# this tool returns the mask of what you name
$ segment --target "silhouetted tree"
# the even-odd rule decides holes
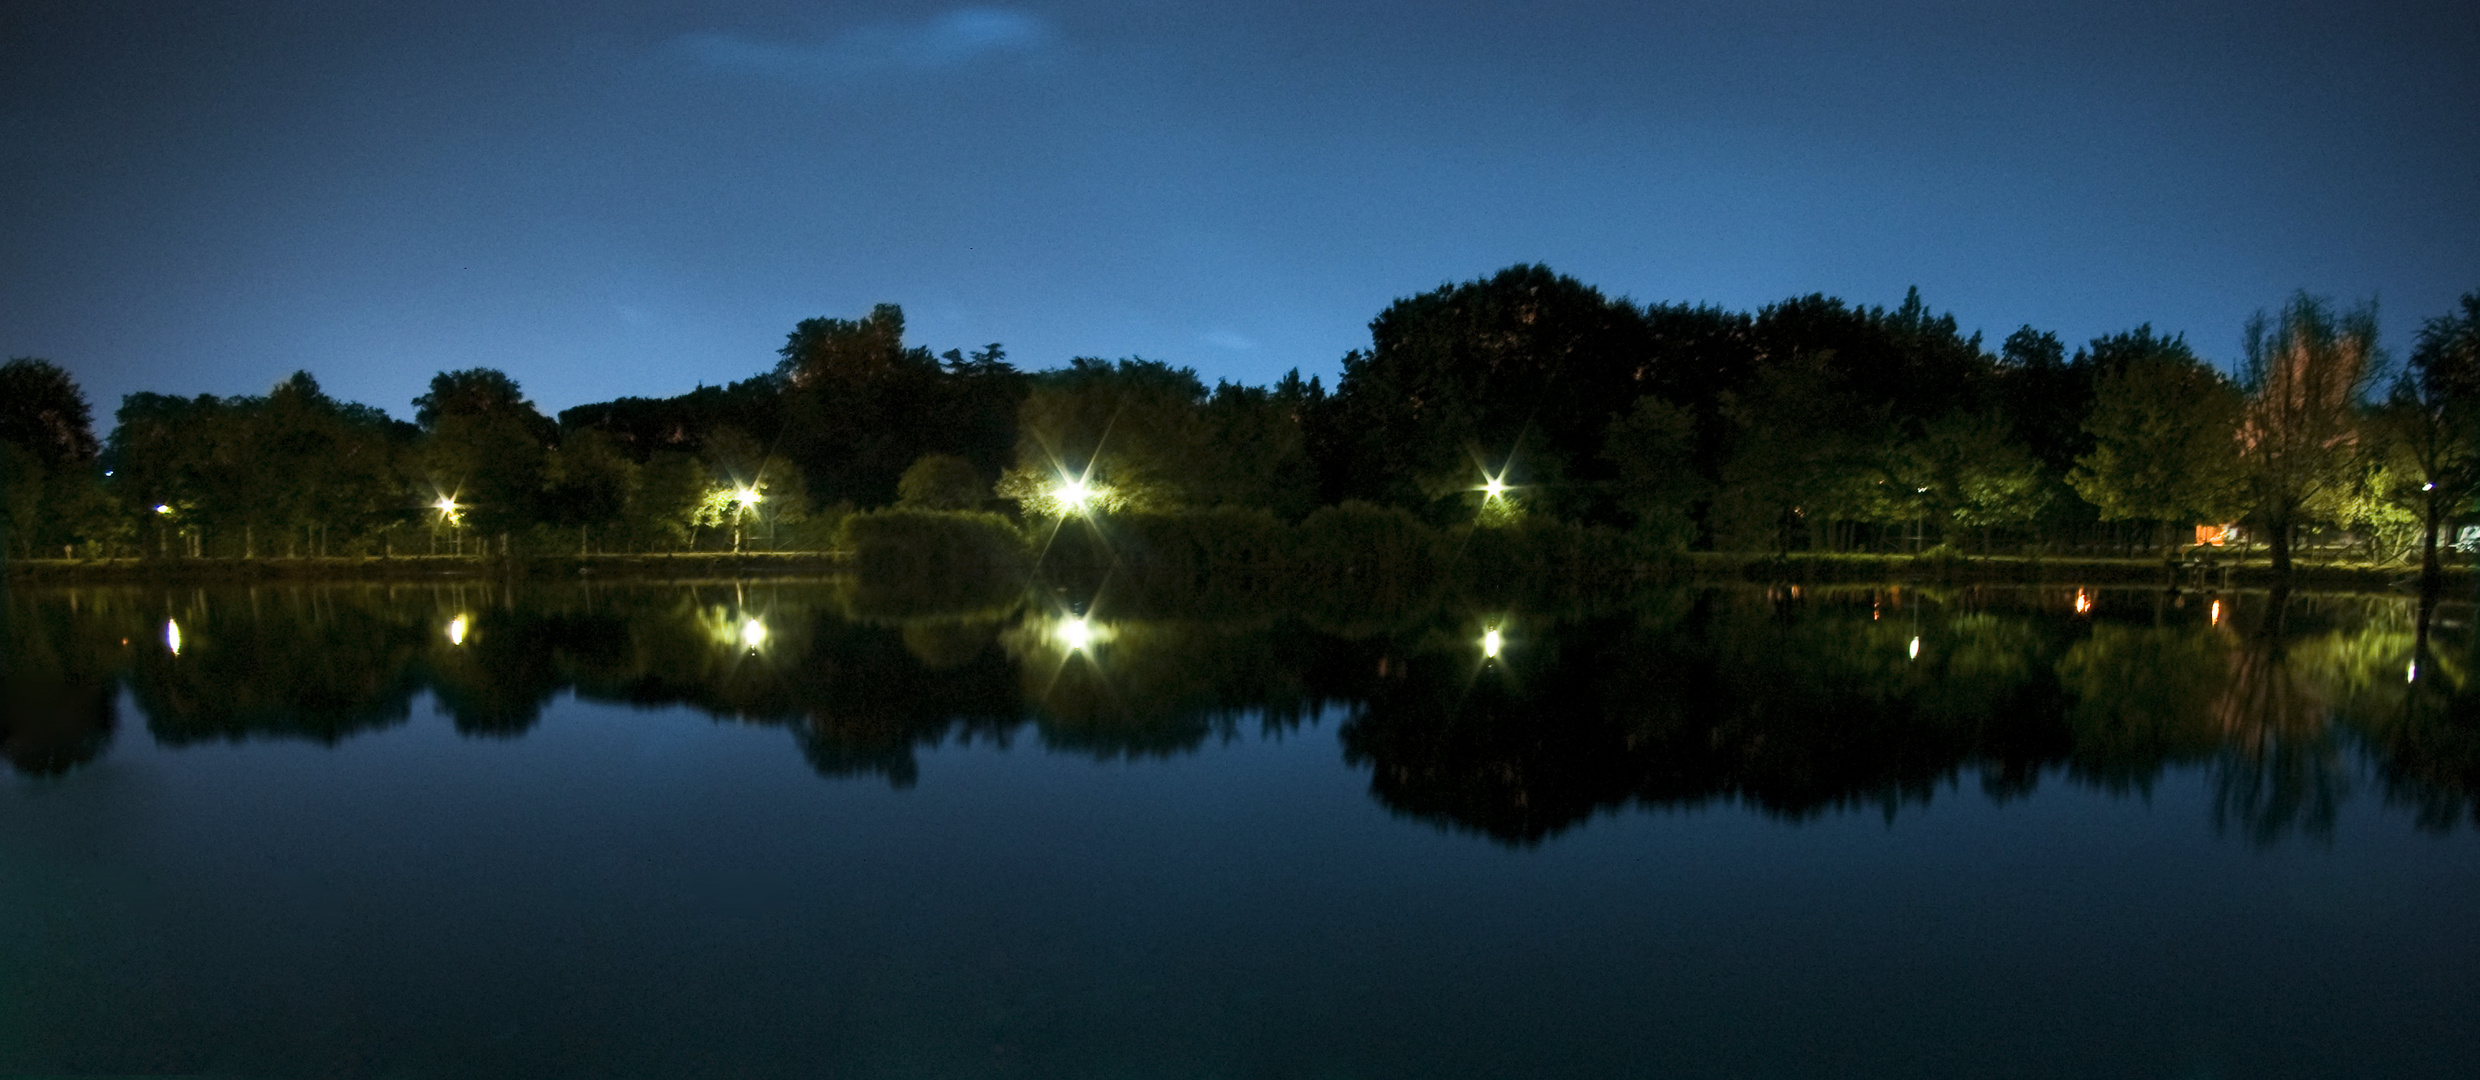
[[[2094,354],[2099,357],[2093,409],[2083,424],[2094,445],[2080,457],[2067,482],[2107,520],[2133,520],[2173,525],[2226,520],[2242,506],[2244,476],[2237,443],[2243,403],[2238,388],[2195,357],[2180,337],[2157,338],[2147,328],[2095,341]]]
[[[1611,423],[1603,455],[1615,467],[1614,488],[1619,505],[1642,534],[1661,546],[1684,548],[1695,536],[1694,508],[1711,495],[1710,484],[1698,470],[1695,419],[1688,411],[1651,395],[1639,399],[1632,410]]]
[[[45,360],[20,356],[0,366],[0,557],[13,551],[31,555],[44,546],[107,538],[113,531],[110,511],[95,474],[99,448],[92,430],[90,409],[80,389],[65,371]]]
[[[1523,488],[1541,506],[1574,509],[1591,507],[1592,489],[1565,485],[1609,478],[1601,453],[1609,422],[1659,381],[1645,319],[1635,307],[1540,265],[1510,267],[1485,280],[1447,286],[1394,302],[1370,324],[1371,348],[1345,356],[1329,422],[1346,438],[1330,497],[1369,499],[1423,509],[1441,521],[1461,513],[1447,496],[1480,488],[1492,476]]]
[[[460,516],[487,541],[496,536],[504,547],[510,534],[541,520],[549,452],[558,428],[524,399],[516,382],[502,373],[486,368],[435,375],[429,392],[415,400],[417,421],[425,431],[419,466],[431,490],[461,506]]]
[[[2422,524],[2423,588],[2433,591],[2441,580],[2437,549],[2440,527],[2455,513],[2469,513],[2475,495],[2480,495],[2480,290],[2462,295],[2457,310],[2424,323],[2405,373],[2395,382],[2386,410],[2397,445],[2410,462]]]

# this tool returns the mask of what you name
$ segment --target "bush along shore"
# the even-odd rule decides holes
[[[1422,603],[1441,587],[1479,598],[1572,605],[1604,593],[1690,582],[1819,583],[1888,582],[2076,584],[2206,590],[2265,587],[2281,580],[2267,559],[2205,546],[2164,557],[1985,555],[1940,548],[1919,554],[1685,552],[1639,532],[1540,518],[1496,526],[1433,526],[1405,509],[1355,502],[1316,510],[1295,523],[1258,509],[1079,515],[1020,522],[996,513],[898,508],[845,515],[825,549],[812,551],[352,556],[348,557],[15,559],[4,564],[10,582],[73,584],[140,582],[368,581],[493,578],[671,580],[841,577],[853,581],[859,606],[904,610],[960,610],[1006,603],[1037,579],[1087,591],[1110,579],[1119,590],[1172,592],[1214,606],[1218,597],[1243,610],[1279,593],[1341,596],[1376,611]],[[2295,561],[2287,580],[2297,587],[2365,590],[2416,587],[2417,568],[2309,558]],[[2458,565],[2445,570],[2443,583],[2451,591],[2470,592],[2474,573]]]

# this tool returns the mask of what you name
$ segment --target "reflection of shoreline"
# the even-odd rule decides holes
[[[2215,768],[2225,822],[2258,839],[2320,830],[2349,791],[2333,781],[2354,745],[2387,777],[2386,798],[2422,807],[2423,820],[2460,821],[2480,785],[2480,738],[2459,738],[2472,713],[2471,605],[2441,604],[2421,666],[2408,603],[2368,595],[2291,594],[2276,639],[2240,629],[2267,625],[2273,593],[2180,594],[2087,586],[1795,586],[1658,590],[1563,615],[1439,605],[1344,623],[1331,616],[1114,617],[1177,605],[1177,598],[1107,579],[1094,592],[1046,591],[971,617],[860,618],[840,582],[499,583],[15,590],[8,597],[10,692],[107,705],[125,685],[163,745],[272,739],[335,743],[404,722],[426,692],[467,736],[521,737],[556,695],[637,708],[687,707],[719,720],[784,727],[820,774],[913,782],[918,747],[1029,736],[1048,751],[1111,760],[1185,755],[1256,728],[1290,730],[1334,709],[1348,763],[1368,770],[1373,795],[1400,813],[1512,843],[1532,843],[1619,807],[1741,806],[1791,821],[1854,810],[1893,814],[1974,777],[1990,799],[2020,798],[2046,778],[2121,795],[2145,792],[2170,768]],[[0,739],[19,772],[57,774],[108,751],[109,708],[20,710]],[[1348,598],[1285,598],[1291,607],[1348,614]]]

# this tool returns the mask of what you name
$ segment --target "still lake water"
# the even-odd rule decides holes
[[[2095,592],[1979,589],[1697,590],[1615,599],[1593,612],[1440,609],[1352,616],[1144,611],[1100,595],[934,619],[861,618],[842,584],[18,590],[6,595],[7,778],[0,778],[0,1073],[417,1076],[524,1075],[1007,1077],[2470,1076],[2480,1059],[2480,693],[2468,602],[2420,614],[2400,598]]]

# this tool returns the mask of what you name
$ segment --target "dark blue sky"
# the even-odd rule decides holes
[[[797,319],[903,304],[914,341],[941,350],[1001,340],[1022,367],[1136,353],[1255,383],[1294,367],[1330,375],[1390,299],[1531,260],[1640,301],[1712,302],[1743,309],[1811,290],[1890,305],[1911,285],[1995,342],[2024,322],[2079,340],[2148,321],[2227,361],[2245,316],[2301,288],[2347,301],[2378,297],[2390,348],[2480,282],[2480,14],[2469,4],[1417,4],[542,4],[0,2],[0,353],[53,358],[82,380],[104,424],[126,391],[258,393],[294,368],[400,416],[437,369],[503,367],[549,410],[625,394],[662,395],[760,372]]]

